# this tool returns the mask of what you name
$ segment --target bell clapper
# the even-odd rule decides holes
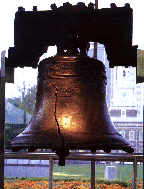
[[[61,148],[60,150],[60,148],[56,150],[56,154],[59,156],[59,160],[58,165],[61,166],[65,166],[65,157],[69,155],[69,149],[65,148]]]

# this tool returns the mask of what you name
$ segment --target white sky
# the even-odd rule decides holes
[[[0,51],[5,50],[7,51],[9,47],[13,47],[13,43],[14,27],[13,22],[14,24],[15,11],[16,13],[18,6],[22,6],[27,10],[32,10],[33,5],[34,6],[38,6],[38,10],[46,10],[50,9],[50,4],[55,3],[59,6],[63,4],[63,2],[68,2],[68,0],[64,1],[62,0],[3,0],[5,1],[0,1],[0,22],[1,26],[0,31]],[[124,6],[126,2],[127,3],[131,3],[130,4],[133,9],[133,16],[134,14],[133,23],[133,44],[135,45],[139,45],[139,49],[140,48],[144,49],[144,26],[143,22],[144,14],[143,8],[144,10],[144,0],[99,0],[99,8],[101,8],[110,7],[110,3],[116,3],[117,6]],[[30,68],[21,69],[19,68],[15,70],[15,84],[7,84],[6,87],[6,97],[17,96],[18,94],[17,90],[17,86],[23,85],[22,84],[24,79],[28,86],[36,84],[37,78],[37,71]],[[70,3],[75,4],[78,2],[84,2],[87,4],[91,2],[95,3],[95,0],[69,0]],[[51,56],[55,54],[56,53],[56,49],[54,48],[50,48],[46,56]]]

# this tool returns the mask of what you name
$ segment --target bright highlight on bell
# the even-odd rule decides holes
[[[62,127],[65,128],[70,128],[71,124],[71,116],[66,116],[68,117],[62,117]]]

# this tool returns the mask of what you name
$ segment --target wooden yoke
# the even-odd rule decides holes
[[[58,49],[58,54],[68,56],[85,56],[86,52],[87,44],[90,42],[98,42],[104,44],[106,49],[108,59],[111,67],[118,66],[136,66],[137,58],[137,46],[132,46],[133,13],[133,10],[131,9],[129,4],[127,4],[123,7],[118,7],[117,8],[115,4],[111,4],[111,8],[94,9],[94,4],[90,3],[87,7],[84,3],[77,3],[77,5],[72,5],[69,3],[64,3],[62,7],[57,8],[55,4],[50,5],[52,10],[41,11],[37,11],[37,7],[33,7],[33,11],[25,11],[24,7],[19,7],[15,15],[14,28],[14,47],[10,47],[8,53],[7,66],[14,67],[22,67],[26,66],[31,67],[37,67],[40,56],[47,51],[48,46],[56,45]],[[66,55],[64,52],[64,50],[69,52]],[[77,52],[78,47],[80,49],[80,53]]]

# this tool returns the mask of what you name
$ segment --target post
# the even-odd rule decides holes
[[[137,188],[136,184],[137,186],[137,159],[135,158],[133,162],[133,178],[132,189],[136,189]]]
[[[54,158],[50,157],[49,162],[49,189],[52,189],[53,187],[53,168],[54,162],[53,164],[53,159]]]
[[[95,189],[95,160],[91,160],[91,189]]]
[[[2,51],[1,56],[1,62],[0,79],[0,188],[3,189],[4,189],[4,135],[5,119],[5,51]]]
[[[96,60],[97,58],[97,42],[94,42],[94,47],[93,56]],[[98,0],[95,0],[95,9],[98,9]]]

